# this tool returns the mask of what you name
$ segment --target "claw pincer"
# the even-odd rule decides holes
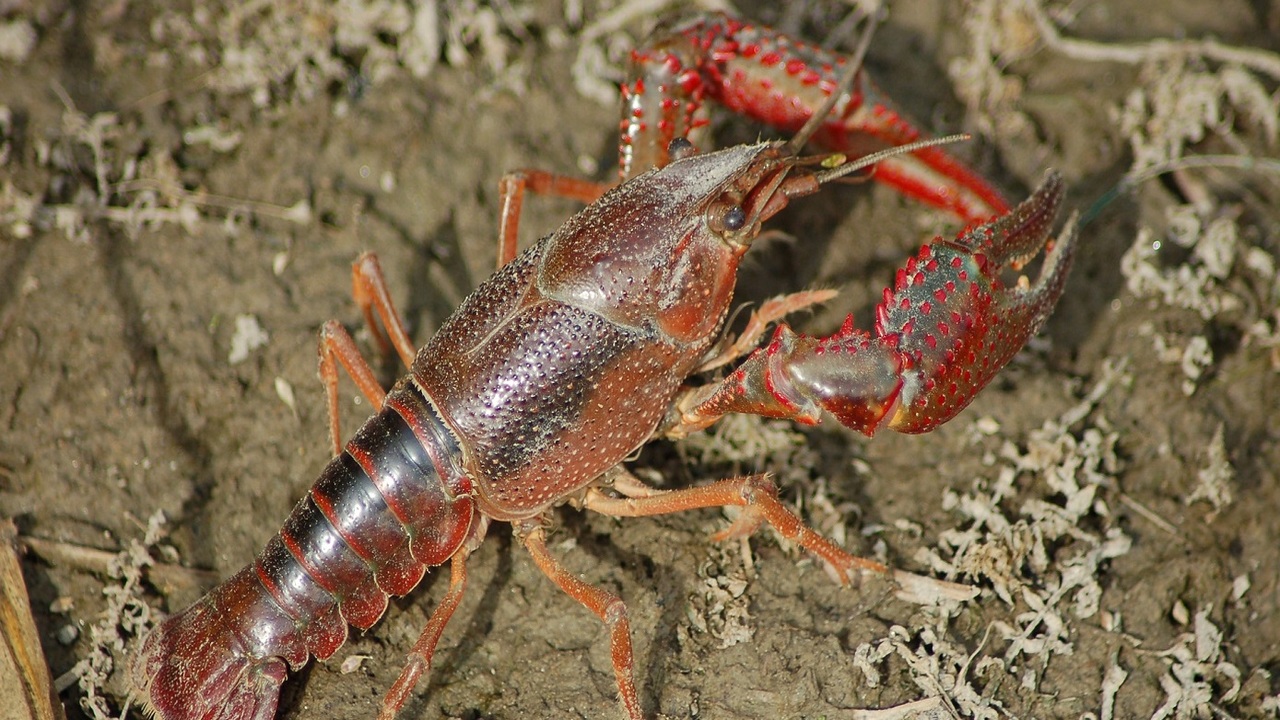
[[[853,328],[851,315],[839,331],[825,338],[806,337],[780,324],[770,343],[754,352],[735,372],[700,397],[695,394],[684,413],[686,427],[702,426],[729,412],[745,412],[815,424],[825,409],[847,426],[870,435],[884,425],[904,433],[925,433],[957,415],[1043,324],[1061,294],[1075,246],[1074,221],[1055,243],[1046,243],[1064,193],[1061,177],[1050,171],[1038,190],[1011,213],[965,232],[953,241],[937,240],[909,259],[877,308],[875,335]],[[1006,287],[1000,276],[1005,267],[1017,269],[1048,244],[1049,248],[1036,284]]]
[[[1065,192],[1060,175],[1050,172],[1036,192],[1009,214],[962,234],[954,241],[927,245],[898,272],[893,292],[887,291],[877,311],[877,335],[900,338],[897,349],[908,363],[902,396],[888,427],[902,432],[919,433],[928,431],[957,415],[1042,326],[1062,293],[1075,248],[1075,224],[1072,220],[1056,242],[1047,241]],[[999,277],[1006,268],[1017,269],[1045,246],[1049,247],[1037,282],[1028,286],[1023,278],[1008,288]]]

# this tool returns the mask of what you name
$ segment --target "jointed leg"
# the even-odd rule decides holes
[[[341,363],[364,396],[368,399],[375,409],[381,409],[385,398],[385,393],[371,368],[360,352],[351,336],[337,320],[329,320],[322,326],[319,348],[319,374],[325,387],[328,412],[334,455],[341,453],[341,441],[339,413],[337,364]]]
[[[670,492],[667,490],[650,487],[624,467],[618,466],[609,486],[615,491],[628,498],[638,498],[654,496]],[[588,494],[597,493],[596,489],[588,490]]]
[[[727,528],[714,534],[712,540],[721,541],[750,535],[764,523],[770,524],[783,536],[817,555],[833,569],[842,584],[851,584],[853,579],[849,573],[853,570],[888,573],[889,569],[880,563],[852,556],[807,526],[778,500],[776,486],[768,476],[762,474],[727,479],[706,486],[674,490],[647,497],[613,498],[598,492],[589,493],[584,503],[587,508],[610,516],[635,517],[667,514],[700,508],[738,506],[743,508],[742,514]]]
[[[889,576],[898,584],[898,597],[908,601],[930,603],[942,599],[963,600],[975,596],[976,590],[966,586],[930,579],[891,569],[879,563],[851,555],[809,527],[777,499],[776,486],[768,476],[761,474],[728,479],[707,486],[667,491],[647,496],[632,495],[624,498],[611,497],[598,490],[588,491],[583,506],[603,514],[624,517],[653,516],[700,508],[738,506],[743,508],[742,514],[727,528],[713,535],[712,539],[718,541],[750,535],[764,523],[768,523],[784,537],[816,555],[823,560],[842,585],[854,584],[854,572],[873,573]]]
[[[753,311],[744,330],[731,344],[723,348],[697,368],[696,372],[701,373],[728,364],[754,350],[767,328],[790,313],[825,302],[837,296],[838,291],[827,289],[802,291],[768,299]]]
[[[600,618],[609,629],[613,666],[623,706],[630,720],[641,720],[642,716],[633,676],[633,655],[626,606],[620,598],[602,589],[589,585],[564,568],[549,552],[546,546],[545,531],[535,520],[516,524],[516,531],[541,571],[567,594]]]
[[[371,252],[364,252],[353,264],[353,296],[361,309],[371,333],[384,353],[389,355],[393,347],[406,368],[411,367],[416,353],[414,346],[408,335],[391,299],[382,270],[375,254]],[[374,319],[375,309],[385,328],[390,340],[380,332]]]
[[[337,365],[340,363],[375,409],[381,409],[386,395],[371,368],[360,352],[351,336],[343,326],[335,320],[330,320],[322,326],[319,350],[319,374],[325,387],[332,442],[335,455],[341,451],[341,436],[339,422]],[[385,353],[390,353],[393,347],[406,366],[411,366],[413,359],[413,347],[391,300],[379,263],[374,253],[363,253],[353,264],[353,295],[363,314],[373,336]],[[380,331],[375,320],[375,311],[387,329],[390,341]]]
[[[463,547],[452,557],[450,582],[446,595],[432,613],[425,628],[409,653],[407,662],[399,677],[392,686],[385,697],[379,720],[392,720],[408,699],[418,680],[430,670],[432,658],[442,633],[458,606],[466,586],[466,561],[470,551]]]
[[[501,268],[513,259],[517,253],[519,219],[526,190],[540,194],[558,196],[590,203],[599,198],[610,186],[605,184],[539,170],[527,169],[508,173],[499,181],[500,211],[499,248],[496,267]]]

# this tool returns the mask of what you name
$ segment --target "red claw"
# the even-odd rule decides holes
[[[736,112],[789,133],[797,132],[836,88],[847,59],[765,28],[748,24],[722,14],[707,14],[665,29],[648,47],[633,52],[631,80],[623,89],[625,107],[620,150],[620,165],[623,179],[668,162],[665,149],[673,138],[682,137],[706,123],[705,99],[713,100]],[[967,166],[940,148],[931,147],[878,163],[874,178],[912,197],[951,212],[972,224],[1006,214],[1011,208],[1000,192]],[[815,143],[853,158],[922,139],[922,133],[901,115],[862,70],[858,72],[847,103],[836,108],[828,122],[815,133]]]
[[[937,240],[908,261],[878,307],[874,336],[854,329],[849,321],[836,333],[826,338],[805,337],[781,325],[770,343],[756,351],[723,382],[693,396],[681,413],[684,428],[702,427],[729,412],[745,412],[815,424],[826,410],[847,426],[870,436],[883,425],[904,433],[927,432],[957,415],[1040,328],[1061,295],[1076,245],[1074,219],[1055,242],[1046,242],[1065,192],[1060,175],[1050,172],[1036,192],[1009,214],[968,231],[952,241]],[[1047,251],[1038,281],[1006,287],[999,276],[1007,268],[1015,270],[1045,247]]]
[[[1037,332],[1060,297],[1075,249],[1074,221],[1055,244],[1047,241],[1064,194],[1062,178],[1050,172],[1035,193],[1009,214],[965,233],[953,241],[923,247],[913,270],[900,275],[894,291],[881,306],[877,323],[878,334],[902,336],[901,349],[913,368],[916,385],[905,390],[906,400],[889,424],[898,431],[912,433],[926,432],[955,416]],[[1038,280],[1034,285],[1006,287],[999,276],[1005,268],[1018,269],[1045,246],[1049,248]]]

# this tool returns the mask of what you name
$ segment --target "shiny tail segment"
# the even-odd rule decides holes
[[[300,641],[293,621],[270,599],[251,565],[185,610],[167,619],[149,634],[130,669],[131,680],[145,711],[159,720],[271,720],[275,716],[281,686],[290,667],[298,668],[307,660],[308,652]]]
[[[275,715],[281,686],[289,671],[299,670],[311,657],[330,658],[348,638],[349,626],[368,630],[383,616],[391,597],[408,594],[429,569],[450,560],[470,538],[477,543],[486,525],[478,523],[469,483],[457,468],[458,446],[415,385],[407,382],[386,395],[384,406],[360,428],[341,454],[335,456],[254,561],[186,609],[166,619],[146,637],[130,669],[130,681],[144,708],[161,720],[268,720]],[[442,628],[448,614],[434,623]]]

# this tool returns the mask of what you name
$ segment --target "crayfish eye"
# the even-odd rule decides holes
[[[686,137],[675,137],[670,142],[667,149],[668,154],[671,161],[680,160],[695,155],[697,151],[691,142]]]
[[[727,210],[723,217],[723,224],[726,230],[730,232],[735,232],[742,229],[745,226],[747,218],[746,214],[742,207],[735,205]]]

